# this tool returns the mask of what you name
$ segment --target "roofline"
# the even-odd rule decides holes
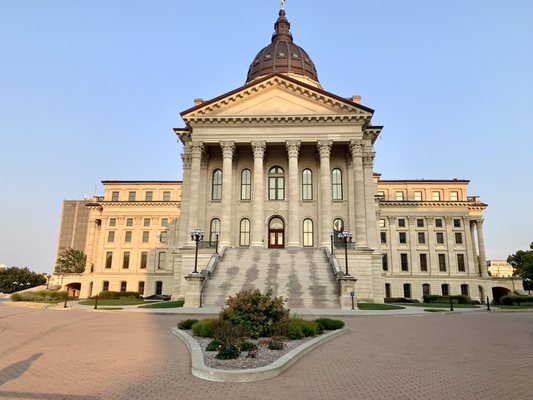
[[[471,180],[459,179],[423,179],[401,180],[383,180],[379,179],[378,183],[439,183],[443,182],[450,183],[469,183],[470,181]]]
[[[183,181],[181,180],[177,181],[173,181],[151,180],[141,181],[137,180],[105,180],[100,182],[103,184],[152,184],[150,183],[158,184],[172,184],[183,183]]]
[[[209,100],[188,109],[180,113],[180,117],[210,104],[217,102],[225,97],[230,96],[240,91],[269,79],[275,76],[278,76],[287,80],[323,94],[342,102],[373,114],[374,110],[370,108],[332,93],[308,84],[286,75],[280,72],[275,72],[260,78],[256,79],[249,83]]]

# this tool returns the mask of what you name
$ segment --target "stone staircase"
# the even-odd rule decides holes
[[[323,250],[301,248],[289,249],[264,249],[260,248],[238,249],[227,248],[225,252],[224,259],[220,261],[204,287],[203,303],[207,306],[223,307],[228,297],[244,289],[257,288],[264,292],[271,288],[274,296],[281,296],[287,299],[288,308],[340,308],[337,282]]]

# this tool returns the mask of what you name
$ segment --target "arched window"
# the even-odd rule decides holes
[[[342,176],[342,172],[340,169],[336,168],[332,170],[332,199],[335,200],[342,200],[343,198],[343,189]]]
[[[240,225],[240,230],[239,245],[242,246],[249,246],[250,244],[250,220],[246,218],[245,218],[241,220]]]
[[[210,227],[210,234],[209,238],[210,246],[215,246],[217,241],[217,233],[220,234],[220,220],[217,218],[215,218],[211,220]]]
[[[248,169],[244,169],[241,173],[241,200],[250,200],[251,198],[251,171]]]
[[[303,224],[303,246],[306,247],[313,247],[314,245],[313,223],[314,222],[310,219],[304,219]]]
[[[221,200],[222,192],[222,171],[219,169],[217,169],[213,171],[212,180],[212,200]]]
[[[313,198],[312,172],[310,169],[304,169],[302,173],[302,200],[312,200]]]
[[[338,236],[338,233],[343,231],[344,229],[344,223],[342,219],[340,218],[336,218],[333,222],[333,234],[334,246],[337,247],[343,247],[343,246],[342,242]]]
[[[269,200],[284,200],[284,171],[280,166],[275,166],[270,169],[269,174]]]

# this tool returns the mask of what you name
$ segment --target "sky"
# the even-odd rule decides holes
[[[182,178],[181,149],[171,128],[184,126],[178,113],[191,107],[195,98],[209,99],[244,85],[249,66],[257,52],[269,43],[279,8],[278,0],[189,1],[167,0],[102,0],[82,1],[60,0],[0,0],[0,263],[49,273],[53,268],[63,199],[77,199],[103,193],[101,180],[178,180]],[[533,0],[456,0],[438,1],[416,0],[286,0],[286,10],[295,42],[313,58],[323,89],[344,97],[360,94],[363,104],[375,110],[373,124],[386,126],[376,144],[375,171],[383,174],[381,179],[470,179],[469,195],[479,195],[489,206],[484,214],[484,233],[488,259],[502,259],[533,242],[532,183],[533,115]]]

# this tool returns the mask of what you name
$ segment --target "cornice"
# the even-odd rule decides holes
[[[380,200],[379,203],[380,207],[422,207],[437,208],[441,207],[454,208],[467,208],[470,210],[484,210],[488,205],[483,203],[479,203],[456,201],[451,202],[443,201],[392,201]]]
[[[313,114],[309,115],[249,115],[227,116],[207,116],[189,117],[186,119],[187,123],[201,124],[205,125],[226,123],[227,124],[273,124],[277,123],[282,124],[302,124],[322,122],[330,122],[349,124],[354,122],[359,122],[363,123],[368,120],[370,120],[370,116],[361,115],[335,114]]]
[[[181,208],[181,202],[175,201],[151,201],[153,202],[137,201],[133,202],[127,201],[102,201],[97,204],[101,207],[124,207],[122,206],[131,207],[147,206],[152,207],[159,207],[163,206],[168,207],[176,207]]]

